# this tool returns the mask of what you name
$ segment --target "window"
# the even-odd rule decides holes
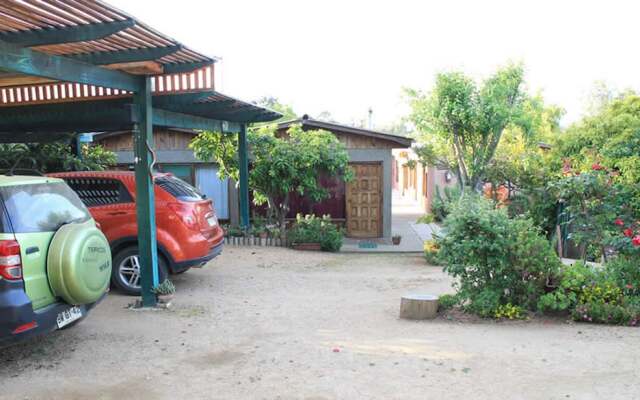
[[[56,232],[62,225],[73,222],[83,222],[90,219],[89,212],[75,193],[64,183],[44,183],[42,184],[30,184],[0,187],[0,194],[4,202],[9,219],[15,233]]]
[[[183,201],[200,201],[205,198],[197,189],[178,178],[174,176],[170,175],[166,176],[155,177],[155,183],[164,190],[177,199]]]
[[[133,201],[130,194],[124,185],[118,179],[99,178],[83,177],[81,178],[65,178],[66,183],[75,191],[78,196],[87,207],[91,207],[114,204],[129,203]]]

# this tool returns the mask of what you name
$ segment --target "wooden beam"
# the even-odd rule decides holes
[[[0,68],[10,71],[49,79],[95,85],[134,92],[139,91],[139,82],[137,77],[118,71],[114,71],[64,57],[49,55],[11,44],[0,40]]]
[[[98,65],[138,62],[143,61],[153,61],[174,53],[180,50],[183,47],[180,45],[174,45],[165,47],[143,48],[114,51],[83,53],[64,56],[66,57],[91,64]]]
[[[135,25],[135,21],[128,18],[127,20],[79,25],[60,28],[34,29],[25,31],[11,32],[4,32],[0,33],[0,41],[10,43],[24,47],[40,46],[87,41],[100,39],[106,37]]]
[[[15,86],[38,84],[51,83],[55,81],[49,79],[20,74],[0,74],[0,87]]]
[[[115,100],[109,100],[86,102],[24,106],[0,107],[0,132],[15,136],[15,142],[23,142],[27,139],[23,137],[25,132],[40,132],[45,133],[68,132],[81,132],[104,131],[124,129],[130,129],[137,117],[134,109],[129,104],[131,99],[119,99]]]
[[[187,72],[191,72],[204,67],[213,65],[215,63],[215,59],[211,61],[206,61],[189,63],[167,64],[164,65],[164,70],[166,74],[170,74]]]
[[[121,63],[105,65],[105,68],[113,70],[119,70],[130,74],[137,75],[156,75],[163,74],[164,70],[162,64],[154,61],[142,61],[138,62],[133,62]]]
[[[157,126],[161,126],[177,128],[192,129],[207,130],[221,132],[236,133],[240,131],[240,124],[192,115],[174,112],[156,108],[153,109],[153,124]]]

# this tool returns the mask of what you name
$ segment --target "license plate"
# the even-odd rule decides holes
[[[81,318],[82,316],[82,312],[80,308],[74,306],[69,309],[62,312],[58,314],[57,319],[57,323],[59,329]]]
[[[208,224],[211,226],[216,226],[217,224],[217,222],[216,217],[212,216],[207,218]]]

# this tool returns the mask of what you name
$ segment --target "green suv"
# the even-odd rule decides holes
[[[77,195],[60,179],[45,177],[0,175],[0,346],[36,335],[69,326],[83,318],[108,292],[111,273],[111,254],[108,242]]]

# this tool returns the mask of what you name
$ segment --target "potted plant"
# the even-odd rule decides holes
[[[399,245],[401,241],[402,236],[400,235],[393,235],[392,237],[392,241],[393,245]]]
[[[154,288],[153,292],[157,297],[160,304],[168,306],[171,302],[173,300],[176,289],[173,283],[168,279],[166,280]]]
[[[292,248],[297,250],[332,251],[338,251],[342,245],[342,232],[331,220],[330,215],[325,215],[321,217],[310,215],[303,216],[299,214],[294,225],[288,233],[287,237]]]

